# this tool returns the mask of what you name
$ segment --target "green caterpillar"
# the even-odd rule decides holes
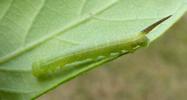
[[[99,61],[107,57],[114,56],[116,56],[130,52],[132,52],[138,48],[141,47],[147,46],[149,42],[149,40],[146,35],[148,33],[158,25],[166,20],[172,16],[170,15],[160,20],[146,28],[136,36],[127,40],[123,40],[112,43],[110,44],[112,45],[100,45],[96,47],[92,47],[84,49],[78,49],[78,51],[75,51],[71,52],[65,56],[55,57],[51,59],[43,60],[33,63],[32,67],[32,71],[33,75],[39,78],[42,77],[47,77],[55,74],[64,70],[73,66],[74,67],[79,66],[90,63],[94,62]]]
[[[129,52],[133,52],[136,48],[140,47],[145,46],[147,45],[149,40],[145,35],[145,33],[141,33],[135,37],[124,41],[125,40],[118,41],[114,43],[111,43],[111,45],[102,45],[95,47],[87,48],[82,50],[76,51],[70,53],[65,56],[60,57],[56,57],[52,59],[43,60],[33,63],[32,70],[34,76],[39,77],[47,77],[54,74],[54,73],[59,72],[62,68],[75,65],[80,65],[86,63],[92,62],[104,59],[105,57],[118,55],[122,53]]]

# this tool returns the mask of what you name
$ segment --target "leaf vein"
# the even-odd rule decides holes
[[[15,0],[12,0],[9,5],[8,7],[2,16],[1,15],[0,22],[1,22],[5,16],[6,16],[10,9],[14,1]]]
[[[47,35],[44,37],[40,39],[39,40],[25,46],[7,55],[0,58],[0,64],[7,62],[12,59],[27,51],[29,51],[34,48],[51,39],[57,36],[62,33],[67,31],[78,26],[79,25],[83,24],[88,21],[92,19],[93,16],[92,15],[95,15],[99,14],[103,12],[113,6],[119,1],[117,0],[114,1],[107,4],[103,8],[99,9],[96,11],[92,13],[92,14],[91,16],[90,14],[83,17],[79,20],[72,23],[71,23],[62,29],[60,30],[58,30],[52,34],[48,35]]]
[[[27,29],[26,34],[23,41],[23,47],[26,43],[26,40],[31,30],[33,25],[36,20],[37,17],[42,10],[46,2],[46,0],[43,0],[42,4],[41,5],[36,13],[32,19],[31,24],[29,26],[28,31]]]

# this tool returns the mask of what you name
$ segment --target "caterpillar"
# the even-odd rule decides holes
[[[147,45],[149,40],[145,35],[145,33],[141,33],[139,34],[133,38],[129,38],[128,40],[124,40],[118,41],[114,43],[111,43],[111,45],[105,45],[105,44],[97,46],[98,47],[92,47],[88,48],[76,51],[71,52],[65,56],[63,56],[55,57],[51,59],[41,60],[37,62],[33,63],[32,68],[33,75],[37,77],[43,77],[51,75],[54,73],[55,73],[64,67],[75,65],[79,65],[82,64],[96,61],[104,59],[105,57],[119,55],[120,53],[129,52],[133,52],[136,48],[140,47],[145,46]]]
[[[147,33],[148,33],[158,25],[164,21],[171,17],[171,15],[160,20],[146,28],[141,32],[134,37],[126,40],[121,40],[114,42],[109,45],[102,44],[98,46],[80,49],[76,50],[78,51],[73,51],[69,53],[64,56],[55,57],[51,59],[41,60],[33,63],[32,66],[32,71],[33,75],[39,78],[42,77],[47,77],[55,74],[59,72],[60,72],[68,67],[74,66],[79,66],[90,63],[94,62],[99,61],[107,57],[113,56],[117,56],[122,54],[135,51],[137,48],[146,46],[149,44],[149,40],[147,36],[146,37]]]

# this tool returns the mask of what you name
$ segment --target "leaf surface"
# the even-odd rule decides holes
[[[187,4],[185,0],[116,0],[42,0],[1,0],[0,3],[0,99],[5,100],[25,100],[34,98],[67,81],[84,72],[94,68],[99,65],[112,60],[137,49],[148,43],[148,44],[160,36],[184,14],[187,8]],[[154,25],[150,31],[146,32],[144,31],[152,25]],[[169,16],[173,16],[166,20],[160,21]],[[40,76],[45,76],[45,78],[41,78]]]

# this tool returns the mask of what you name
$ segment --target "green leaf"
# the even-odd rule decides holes
[[[82,73],[98,66],[99,65],[117,58],[122,55],[132,52],[137,49],[148,44],[157,38],[162,34],[170,27],[184,14],[187,9],[187,2],[183,0],[117,0],[43,0],[1,0],[0,3],[0,100],[25,100],[34,98],[71,79]]]

